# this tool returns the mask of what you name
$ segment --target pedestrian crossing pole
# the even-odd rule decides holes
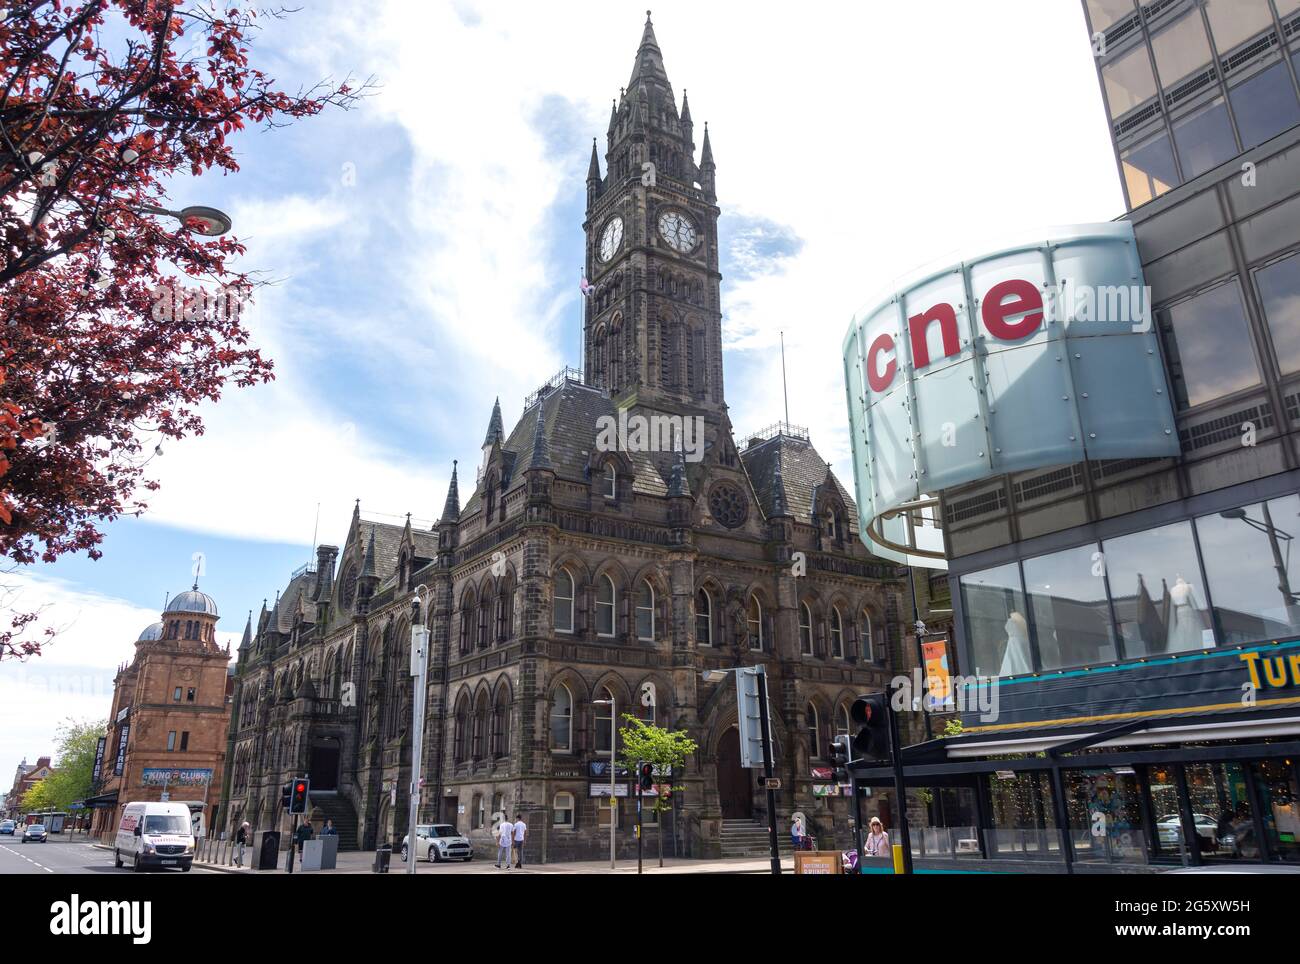
[[[416,874],[419,854],[417,829],[419,804],[422,790],[422,768],[424,725],[430,633],[424,622],[422,601],[427,590],[423,584],[416,588],[412,601],[411,674],[415,679],[413,690],[413,726],[411,779],[408,804],[407,857],[407,874]]]

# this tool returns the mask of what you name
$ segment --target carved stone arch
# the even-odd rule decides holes
[[[626,680],[618,673],[612,670],[607,670],[598,677],[591,687],[591,700],[598,699],[602,689],[610,689],[618,703],[620,717],[624,708],[631,705],[633,698],[633,693]]]
[[[552,577],[561,568],[567,569],[575,584],[575,588],[591,581],[591,572],[585,560],[578,554],[569,550],[565,550],[558,553],[551,563],[550,572]]]
[[[566,686],[574,700],[575,708],[590,704],[592,690],[588,685],[584,677],[575,670],[569,667],[562,667],[551,675],[546,684],[546,699],[548,706],[553,701],[555,688],[562,684]]]
[[[647,719],[640,701],[642,687],[647,682],[653,683],[655,691],[655,703],[654,724],[661,726],[670,726],[676,722],[669,718],[674,704],[671,679],[656,671],[650,671],[635,681],[631,694],[634,715]]]

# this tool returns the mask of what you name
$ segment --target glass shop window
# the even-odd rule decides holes
[[[1082,862],[1121,863],[1143,863],[1147,861],[1148,849],[1140,808],[1140,790],[1135,773],[1120,773],[1110,769],[1090,769],[1064,771],[1066,802],[1075,859]]]
[[[1263,818],[1271,852],[1275,858],[1287,862],[1300,862],[1300,789],[1297,785],[1296,770],[1291,759],[1264,760],[1256,764],[1256,783],[1260,793]]]
[[[1246,775],[1241,765],[1234,763],[1186,765],[1186,776],[1196,832],[1203,858],[1210,861],[1231,860],[1256,861],[1260,859],[1259,843],[1255,832],[1246,784]],[[1170,835],[1168,821],[1158,814],[1156,823],[1163,835]],[[1177,836],[1172,842],[1176,845],[1181,836],[1181,824],[1176,824]]]
[[[1300,495],[1289,496],[1232,509],[1197,518],[1196,526],[1222,644],[1244,643],[1292,635],[1300,632],[1300,609],[1295,592],[1300,586],[1300,551],[1292,558],[1291,544],[1300,532]]]
[[[1259,372],[1252,349],[1239,283],[1236,278],[1157,311],[1157,318],[1164,343],[1171,384],[1178,408],[1182,410],[1258,384]]]
[[[1033,672],[1033,662],[1029,639],[1025,600],[1018,566],[1014,563],[959,577],[967,626],[967,633],[974,674],[1002,676],[1027,674]]]
[[[1190,522],[1180,522],[1104,541],[1102,547],[1113,603],[1126,657],[1158,656],[1207,648],[1216,645],[1206,605]]]
[[[1033,631],[1042,670],[1091,665],[1116,659],[1115,640],[1105,588],[1103,559],[1096,545],[1087,545],[1045,556],[1024,560],[1023,567],[1026,593],[1033,618]]]

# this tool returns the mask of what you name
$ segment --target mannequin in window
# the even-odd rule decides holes
[[[1202,619],[1195,599],[1193,587],[1178,574],[1173,585],[1169,590],[1171,605],[1169,617],[1166,652],[1180,652],[1204,648],[1206,644],[1203,640],[1204,623]]]
[[[1006,622],[1005,629],[1007,636],[999,676],[1008,676],[1028,674],[1033,672],[1027,623],[1026,618],[1018,612],[1013,611]]]

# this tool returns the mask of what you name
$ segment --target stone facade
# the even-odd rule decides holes
[[[258,831],[281,825],[280,787],[297,773],[311,776],[316,822],[332,816],[347,847],[402,841],[410,780],[412,680],[408,672],[413,598],[432,638],[420,820],[455,822],[488,855],[497,814],[522,815],[530,827],[529,860],[563,860],[608,854],[608,812],[593,795],[608,786],[609,712],[596,699],[690,734],[700,748],[679,778],[665,835],[667,851],[706,857],[722,852],[723,820],[762,821],[767,799],[739,764],[734,683],[704,683],[703,671],[763,663],[769,673],[783,838],[791,811],[803,810],[816,831],[846,841],[847,800],[813,794],[831,737],[848,729],[848,706],[857,693],[883,687],[900,644],[903,587],[892,566],[869,555],[857,537],[856,506],[804,431],[784,424],[735,444],[723,394],[715,169],[708,133],[697,165],[689,106],[678,112],[652,26],[647,22],[630,83],[611,113],[604,177],[594,146],[588,178],[585,374],[565,371],[528,397],[518,424],[507,435],[498,405],[491,414],[473,489],[462,507],[456,469],[441,518],[431,529],[373,521],[355,509],[341,550],[325,545],[247,629],[239,654],[229,746],[228,826],[247,818]],[[617,837],[625,854],[636,849],[626,800]],[[633,429],[606,445],[611,424]],[[653,437],[634,435],[639,418]]]

